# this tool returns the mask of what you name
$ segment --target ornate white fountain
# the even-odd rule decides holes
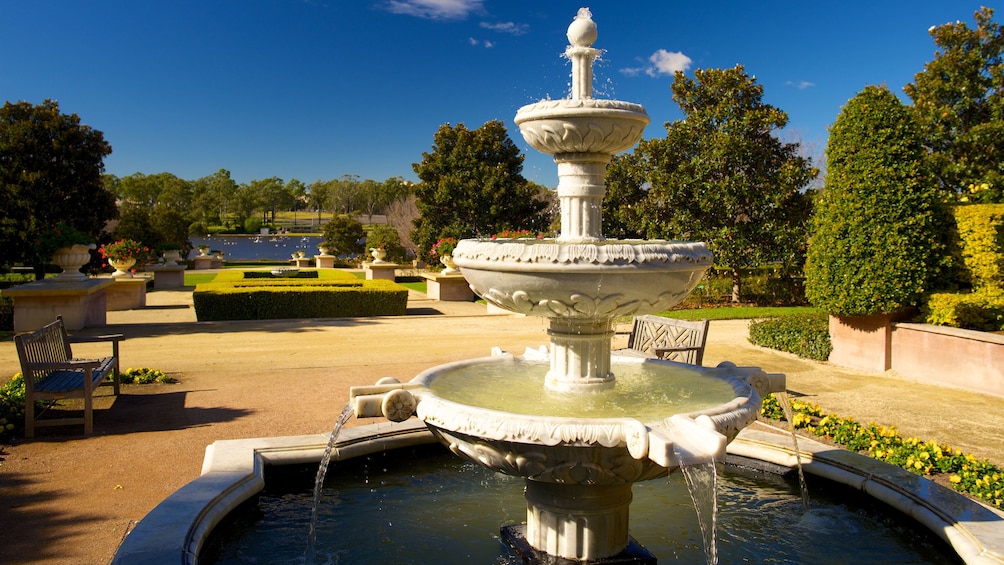
[[[713,260],[705,243],[653,240],[606,240],[601,235],[602,200],[605,193],[605,169],[612,155],[636,144],[650,119],[639,104],[592,98],[592,63],[600,52],[592,47],[597,31],[589,10],[583,7],[569,27],[567,55],[572,61],[572,98],[543,101],[520,108],[515,120],[528,144],[554,157],[560,178],[557,191],[561,204],[561,233],[557,239],[498,240],[468,239],[459,242],[452,256],[474,292],[504,309],[549,319],[550,363],[545,367],[508,355],[462,361],[429,369],[408,383],[388,382],[352,389],[357,416],[383,416],[398,422],[415,415],[454,452],[497,471],[526,478],[527,522],[524,539],[534,550],[565,559],[593,561],[620,555],[627,547],[632,483],[662,476],[683,464],[723,458],[727,443],[756,418],[762,393],[784,390],[784,375],[768,375],[756,368],[740,368],[728,363],[712,369],[650,359],[619,358],[610,350],[615,318],[664,310],[682,301],[697,285]],[[646,372],[654,397],[668,396],[664,389],[696,376],[696,385],[682,396],[712,391],[706,399],[675,410],[645,401],[616,401],[619,388],[614,369],[628,373]],[[554,399],[560,409],[537,407],[537,399],[496,400],[510,389],[527,389],[521,375],[544,372],[538,395],[541,405]],[[490,393],[491,402],[474,401],[457,392],[465,382]],[[569,410],[567,406],[592,404],[610,394],[615,410]],[[492,389],[493,377],[481,382],[481,373],[519,375],[515,383]]]

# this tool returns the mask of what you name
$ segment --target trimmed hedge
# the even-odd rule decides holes
[[[832,349],[828,326],[828,316],[824,314],[805,314],[760,320],[751,322],[749,328],[749,341],[756,345],[793,353],[801,357],[818,360],[827,360]]]
[[[229,274],[222,282],[219,275],[213,282],[197,285],[192,297],[198,321],[349,317],[360,317],[386,315],[402,315],[406,313],[408,289],[391,281],[380,280],[362,281],[350,275],[346,278],[321,279],[311,278],[293,278],[245,279]]]
[[[940,293],[932,294],[928,299],[922,310],[923,321],[929,324],[991,332],[1004,331],[1004,291],[996,289],[986,289],[969,294]]]
[[[839,316],[858,316],[900,312],[919,305],[926,294],[942,286],[945,273],[951,262],[948,244],[952,221],[933,176],[925,166],[926,150],[922,142],[922,136],[910,111],[886,87],[868,86],[845,105],[831,129],[826,153],[828,170],[825,189],[816,201],[805,268],[807,298],[814,305]]]

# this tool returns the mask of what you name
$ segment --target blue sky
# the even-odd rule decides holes
[[[810,154],[822,154],[828,130],[844,103],[867,85],[884,84],[907,101],[901,90],[936,52],[928,28],[958,19],[970,25],[981,2],[964,0],[727,1],[399,0],[0,0],[0,97],[6,101],[57,99],[64,113],[77,113],[85,123],[103,132],[114,151],[105,161],[106,172],[118,175],[169,172],[190,180],[227,168],[239,183],[273,176],[310,182],[352,174],[380,181],[395,176],[417,181],[411,166],[431,149],[434,134],[443,123],[463,123],[472,130],[493,119],[503,120],[516,144],[527,154],[524,176],[552,188],[558,180],[553,162],[524,143],[512,119],[519,107],[546,98],[568,97],[570,66],[563,56],[566,29],[580,6],[589,6],[600,32],[595,46],[606,51],[595,71],[595,95],[643,104],[652,119],[644,137],[664,137],[663,123],[683,118],[671,95],[672,69],[727,68],[740,64],[764,86],[764,101],[789,113],[788,139],[802,140]]]

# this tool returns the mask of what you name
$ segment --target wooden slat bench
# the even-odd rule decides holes
[[[634,317],[627,349],[616,350],[616,354],[639,355],[677,361],[697,365],[702,365],[709,324],[709,320],[688,321],[650,315]]]
[[[31,332],[15,335],[15,341],[26,389],[25,402],[25,437],[32,438],[36,426],[84,424],[84,434],[91,434],[93,430],[92,399],[94,392],[106,377],[111,376],[115,395],[119,395],[119,342],[125,338],[120,334],[93,336],[68,336],[61,316],[55,321]],[[67,398],[82,398],[84,402],[84,414],[82,418],[67,418],[36,420],[35,401],[56,400]],[[109,342],[112,346],[112,356],[98,359],[74,359],[70,343]]]

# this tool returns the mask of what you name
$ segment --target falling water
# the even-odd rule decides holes
[[[685,458],[681,457],[680,467],[685,479],[696,511],[704,542],[704,551],[708,565],[716,565],[718,561],[716,532],[717,512],[717,472],[714,460],[702,462],[685,462]]]
[[[319,506],[325,478],[333,449],[342,428],[353,414],[353,404],[348,402],[337,419],[330,435],[329,440],[321,459],[316,476],[313,494],[313,500],[305,558],[305,565],[314,565],[314,549],[317,534],[316,529]]]
[[[786,392],[776,392],[774,395],[781,407],[790,426],[797,467],[803,510],[807,511],[809,508],[809,499],[808,490],[803,470],[797,436],[793,419],[793,411],[789,397]]]

